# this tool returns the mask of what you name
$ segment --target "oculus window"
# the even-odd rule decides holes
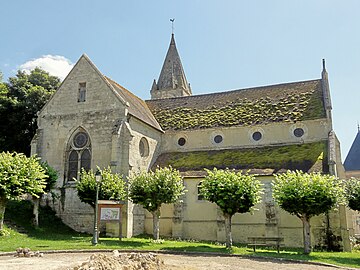
[[[252,137],[254,141],[258,141],[262,139],[262,133],[258,131],[257,131],[253,133],[252,136]]]
[[[178,145],[180,146],[184,146],[186,143],[186,139],[182,137],[178,139]]]
[[[300,128],[295,128],[293,132],[294,136],[299,138],[303,136],[305,132],[304,133],[304,129]]]
[[[143,139],[142,137],[139,143],[139,152],[141,157],[145,157],[149,156],[149,145],[147,140],[144,136]]]
[[[223,141],[223,137],[220,135],[216,135],[214,138],[214,142],[217,143],[217,144],[222,142]]]

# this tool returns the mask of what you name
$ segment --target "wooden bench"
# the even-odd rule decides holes
[[[277,252],[279,253],[280,245],[281,247],[283,240],[284,242],[284,238],[280,237],[248,237],[248,246],[252,246],[255,253],[256,251],[256,247],[261,246],[270,246],[275,247],[277,248]]]

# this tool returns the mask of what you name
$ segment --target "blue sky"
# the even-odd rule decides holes
[[[104,0],[100,1],[84,0],[22,0],[12,1],[0,0],[1,12],[0,20],[1,30],[0,68],[6,81],[8,76],[13,76],[18,68],[28,69],[38,64],[62,77],[85,52],[102,72],[144,99],[148,99],[153,78],[157,79],[170,41],[171,29],[170,18],[175,18],[175,37],[184,68],[194,94],[216,92],[249,87],[320,78],[322,57],[326,59],[332,97],[334,129],[340,139],[344,159],[357,132],[357,123],[360,119],[360,88],[357,81],[360,76],[360,1],[354,0],[253,0],[249,1],[235,0],[178,0],[138,1]]]

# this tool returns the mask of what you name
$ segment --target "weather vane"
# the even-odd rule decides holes
[[[170,19],[172,26],[172,34],[174,34],[174,24],[175,18],[171,18],[173,19]]]

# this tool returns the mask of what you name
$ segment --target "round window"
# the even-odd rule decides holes
[[[178,145],[180,146],[184,146],[186,142],[186,139],[182,137],[178,139]]]
[[[214,138],[214,142],[217,143],[221,143],[223,141],[223,137],[220,135],[216,135]]]
[[[262,136],[261,132],[257,131],[253,133],[252,136],[253,140],[257,141],[261,140]]]
[[[142,138],[139,143],[139,152],[141,157],[147,157],[149,154],[149,147],[148,142],[146,138]]]
[[[293,133],[295,136],[300,138],[301,137],[304,135],[304,130],[301,128],[297,128],[295,129],[294,129]]]
[[[79,132],[79,133],[75,135],[74,140],[73,138],[74,146],[77,148],[81,148],[85,146],[86,146],[86,145],[88,141],[88,137],[86,133],[84,132]]]

